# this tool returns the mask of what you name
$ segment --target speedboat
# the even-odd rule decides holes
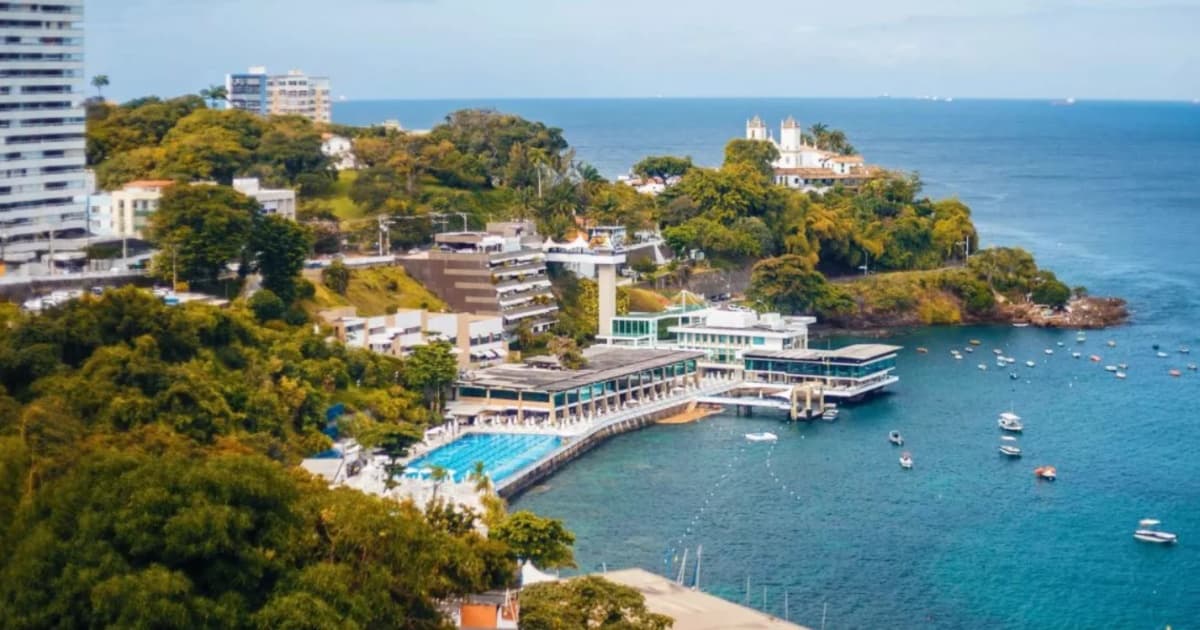
[[[1166,532],[1155,529],[1162,522],[1156,519],[1151,519],[1147,518],[1139,521],[1139,527],[1134,534],[1134,538],[1141,541],[1159,544],[1173,544],[1177,542],[1177,534]]]
[[[978,369],[982,371],[986,371],[988,369],[986,364],[978,364]]]
[[[1118,370],[1118,366],[1114,365],[1106,365],[1104,369],[1109,372],[1117,372]]]
[[[913,460],[911,454],[908,452],[904,452],[899,459],[899,463],[902,468],[907,470],[913,468]]]
[[[1056,470],[1054,466],[1043,466],[1035,468],[1034,473],[1037,478],[1049,481],[1055,481],[1057,476]]]
[[[1124,371],[1119,371],[1115,373],[1115,377],[1118,379],[1126,379],[1127,375]]]
[[[1019,416],[1011,412],[1002,412],[998,420],[998,426],[1003,430],[1013,432],[1019,432],[1023,431],[1023,425]]]
[[[898,446],[902,446],[904,444],[904,440],[899,431],[894,430],[889,433],[888,440],[891,443]]]
[[[1082,343],[1086,342],[1087,338],[1086,333],[1079,331],[1076,336],[1076,343]]]
[[[1190,363],[1186,366],[1188,370],[1193,371],[1197,371],[1198,369],[1198,365],[1194,363]]]
[[[1155,354],[1159,358],[1167,358],[1169,355],[1165,352],[1160,351]]]
[[[1116,347],[1116,345],[1117,345],[1115,340],[1108,340],[1105,344],[1109,347]]]
[[[1002,443],[999,447],[999,452],[1004,455],[1010,457],[1021,457],[1022,453],[1021,449],[1015,444],[1015,438],[1008,436],[1001,438],[1009,443]]]
[[[1018,380],[1020,377],[1018,373],[1016,372],[1011,372],[1010,375],[1010,379],[1013,380]]]
[[[1048,355],[1052,355],[1054,354],[1054,350],[1049,348],[1044,349],[1044,354]]]
[[[1186,346],[1181,346],[1178,350],[1180,354],[1189,354],[1190,352],[1190,348]]]
[[[779,438],[776,434],[769,432],[757,432],[755,433],[749,433],[745,434],[745,438],[749,441],[756,442],[774,442]]]
[[[1181,371],[1177,369],[1173,369],[1169,370],[1168,374],[1173,377],[1180,377],[1181,375]]]
[[[1035,362],[1031,360],[1027,360],[1025,364],[1027,367],[1032,368],[1036,366]]]
[[[1072,357],[1076,359],[1078,359],[1082,356],[1080,352],[1072,352]]]

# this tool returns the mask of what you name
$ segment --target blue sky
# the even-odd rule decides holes
[[[354,98],[734,96],[909,96],[1188,99],[1200,97],[1200,0],[649,0],[89,0],[86,7],[87,72],[111,76],[109,95],[120,99],[142,95],[193,92],[249,65],[265,65],[274,72],[295,68],[332,77],[334,94]]]

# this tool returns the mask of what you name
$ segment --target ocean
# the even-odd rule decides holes
[[[580,157],[613,178],[648,154],[690,155],[700,164],[717,165],[726,140],[743,135],[745,120],[758,113],[778,133],[779,121],[792,114],[805,126],[817,121],[844,130],[869,163],[920,173],[930,197],[957,196],[971,207],[984,244],[1024,246],[1069,284],[1128,299],[1134,316],[1127,327],[1089,333],[1087,342],[1077,345],[1074,332],[999,327],[922,329],[898,334],[900,384],[887,396],[844,411],[838,423],[789,426],[770,416],[718,416],[693,425],[656,427],[615,438],[516,500],[514,507],[564,519],[579,538],[575,551],[582,571],[633,565],[674,575],[684,549],[703,545],[702,589],[812,627],[843,628],[1188,628],[1200,624],[1200,513],[1200,375],[1183,367],[1199,360],[1200,250],[1200,107],[1184,103],[1086,102],[1057,107],[1048,101],[853,99],[484,100],[348,102],[335,107],[337,122],[363,125],[397,118],[408,128],[428,128],[459,107],[493,107],[561,127]],[[1025,418],[1024,459],[1000,457],[996,414],[1011,409]],[[1172,549],[1137,543],[1130,534],[1143,517],[1160,518],[1182,541]],[[917,464],[902,472],[886,433],[900,429]],[[994,365],[992,347],[1019,359],[1019,381]],[[742,434],[763,429],[780,433],[775,445],[745,442]],[[1058,466],[1058,482],[1036,482],[1031,469],[1044,463]],[[948,353],[974,337],[984,343],[960,362]],[[1118,381],[1101,366],[1128,362],[1128,380]],[[1170,355],[1158,359],[1154,343]]]

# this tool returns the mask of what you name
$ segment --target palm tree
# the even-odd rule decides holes
[[[829,129],[828,125],[818,122],[810,126],[809,133],[813,140],[813,144],[818,148],[824,149]]]
[[[218,85],[212,85],[207,88],[202,89],[199,94],[206,102],[211,107],[215,107],[216,103],[227,100],[228,94],[227,90],[224,86]]]
[[[438,492],[442,483],[444,483],[449,477],[449,472],[446,468],[436,465],[431,468],[431,479],[434,483],[433,493],[431,499],[430,498],[431,503],[436,500]]]
[[[490,493],[492,486],[490,478],[487,474],[485,466],[483,461],[476,461],[471,472],[468,476],[468,480],[473,481],[475,485],[475,490],[486,495]]]
[[[99,98],[103,99],[102,89],[110,85],[109,75],[101,74],[94,76],[91,80],[91,85],[97,89],[98,95]]]

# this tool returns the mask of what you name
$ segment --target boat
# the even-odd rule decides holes
[[[1116,347],[1116,345],[1117,345],[1115,340],[1108,340],[1105,344],[1109,347]]]
[[[1049,355],[1053,355],[1055,350],[1048,348],[1044,350],[1044,354]]]
[[[899,459],[899,463],[902,468],[907,470],[913,468],[913,460],[909,452],[904,452]]]
[[[1188,370],[1193,371],[1197,371],[1198,369],[1198,365],[1194,363],[1190,363],[1186,366]]]
[[[837,419],[839,415],[839,410],[835,407],[831,407],[827,406],[822,413],[821,419],[825,421],[833,421]]]
[[[1089,356],[1089,360],[1093,362],[1100,362],[1102,358],[1098,355],[1093,354]]]
[[[1015,372],[1011,372],[1010,375],[1010,379],[1013,380],[1017,380],[1020,378],[1019,374]]]
[[[928,353],[928,349],[924,347],[916,347],[916,352],[920,354],[924,354]]]
[[[969,346],[965,347],[964,346],[964,351],[968,353],[972,353],[974,352],[974,348]]]
[[[971,339],[967,342],[972,346],[978,346],[982,345],[982,344],[981,340],[975,339]]]
[[[1124,363],[1118,363],[1117,366],[1120,370],[1127,370],[1128,368],[1128,364]]]
[[[1007,443],[1002,443],[999,447],[999,452],[1004,455],[1010,457],[1021,457],[1022,453],[1021,449],[1015,444],[1016,438],[1009,436],[1005,436],[1001,438]]]
[[[1032,368],[1036,366],[1035,362],[1031,360],[1027,360],[1025,364],[1027,367]]]
[[[1013,432],[1019,432],[1023,431],[1023,425],[1019,416],[1011,412],[1002,412],[998,420],[998,426],[1003,430]]]
[[[776,434],[769,432],[757,432],[755,433],[749,433],[745,434],[745,438],[749,441],[756,442],[774,442],[779,438]]]
[[[1140,520],[1138,528],[1134,534],[1134,538],[1141,541],[1159,544],[1173,544],[1177,542],[1177,534],[1162,531],[1155,528],[1162,523],[1157,519],[1147,518]]]
[[[1028,327],[1030,324],[1027,322],[1013,322],[1012,325],[1013,327],[1022,328]]]
[[[1190,354],[1190,348],[1186,346],[1181,346],[1178,351],[1181,354]]]
[[[986,364],[980,363],[982,364],[978,364],[977,368],[981,371],[986,371],[988,368]]]
[[[993,354],[998,355],[996,356],[1001,356],[1003,355],[1003,351],[1001,349],[997,348],[998,349],[993,349]]]
[[[1168,374],[1173,377],[1180,377],[1181,375],[1181,371],[1177,369],[1173,369],[1169,370]]]
[[[961,360],[964,358],[962,354],[958,353],[956,353],[953,355],[956,360]]]
[[[1127,378],[1127,374],[1123,371],[1119,371],[1115,373],[1115,377],[1118,379],[1122,379],[1122,380]]]
[[[904,442],[903,438],[899,431],[894,430],[889,433],[888,440],[891,443],[898,446],[902,446]]]
[[[1087,338],[1086,333],[1079,331],[1076,336],[1076,343],[1082,343],[1086,342]]]
[[[1006,362],[1000,359],[997,359],[996,364],[996,366],[1002,368],[1008,365]]]
[[[1072,352],[1072,357],[1076,359],[1078,359],[1082,356],[1080,352]]]
[[[1040,479],[1050,481],[1055,481],[1057,476],[1056,470],[1054,466],[1042,466],[1034,469],[1034,475]]]
[[[1059,341],[1055,344],[1059,347],[1064,347],[1065,344],[1061,341]]]
[[[1109,372],[1117,372],[1119,368],[1115,365],[1106,365],[1104,369]]]
[[[1167,358],[1169,355],[1165,352],[1160,351],[1155,354],[1159,358]]]

